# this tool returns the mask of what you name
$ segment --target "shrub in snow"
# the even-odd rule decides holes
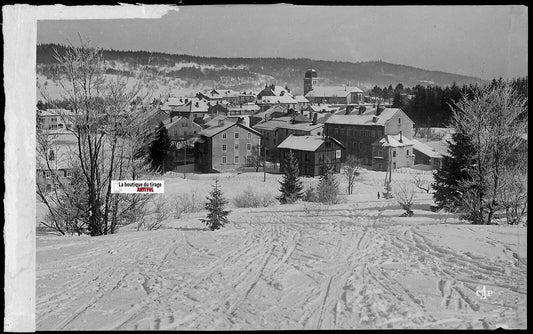
[[[204,207],[204,203],[201,202],[198,194],[196,191],[192,191],[188,194],[182,194],[177,197],[174,203],[174,218],[178,219],[185,213],[192,213],[201,211]]]
[[[170,217],[169,203],[168,200],[163,199],[162,195],[157,195],[153,197],[153,207],[151,210],[143,212],[138,218],[137,225],[137,230],[157,230],[161,227],[163,222]]]
[[[316,195],[316,191],[314,187],[313,186],[309,186],[309,187],[305,189],[303,196],[303,201],[308,202],[317,202],[318,200]]]
[[[396,198],[401,207],[405,211],[402,215],[402,217],[410,217],[414,215],[414,213],[412,210],[414,191],[413,187],[406,184],[400,184],[394,192]]]
[[[219,229],[223,226],[228,222],[227,216],[229,215],[230,211],[224,210],[224,206],[227,202],[218,186],[218,181],[216,180],[212,190],[207,198],[208,202],[204,205],[208,212],[206,219],[201,219],[202,222],[205,223],[208,228],[213,231]]]
[[[291,149],[288,155],[285,160],[284,169],[284,175],[282,181],[280,181],[281,188],[280,189],[281,195],[277,198],[281,204],[288,204],[293,203],[299,199],[301,199],[303,195],[302,193],[303,187],[301,179],[299,177],[299,173],[298,162]]]
[[[273,204],[275,200],[273,196],[267,193],[259,193],[255,192],[249,187],[244,190],[244,192],[237,196],[233,198],[233,203],[236,207],[241,208],[248,208],[267,207]]]

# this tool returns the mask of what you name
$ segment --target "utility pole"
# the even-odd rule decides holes
[[[263,164],[264,180],[262,181],[266,182],[266,144],[264,147],[264,155]]]

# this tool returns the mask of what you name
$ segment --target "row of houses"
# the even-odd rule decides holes
[[[239,169],[249,164],[253,154],[260,152],[267,155],[268,160],[281,163],[280,168],[284,169],[283,162],[289,151],[293,151],[299,159],[301,174],[312,176],[318,175],[325,161],[332,163],[337,172],[348,156],[353,155],[372,169],[379,170],[412,166],[418,163],[428,164],[437,169],[442,155],[424,144],[413,139],[413,121],[400,109],[374,103],[364,103],[363,91],[349,84],[342,86],[321,86],[316,70],[308,70],[304,76],[304,96],[294,96],[287,87],[268,85],[258,93],[215,89],[197,93],[194,97],[168,97],[142,107],[140,121],[147,132],[152,132],[162,121],[174,146],[174,156],[185,164],[193,165],[190,170],[201,172],[227,171]],[[71,124],[62,124],[57,109],[37,112],[38,124],[44,130],[67,129]]]

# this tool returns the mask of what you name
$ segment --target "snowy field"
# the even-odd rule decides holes
[[[230,204],[230,224],[218,231],[207,231],[199,220],[206,215],[202,212],[168,220],[161,230],[137,232],[130,226],[122,228],[119,234],[93,238],[37,235],[37,322],[37,330],[174,329],[186,330],[408,328],[527,328],[527,227],[475,226],[460,222],[456,217],[430,211],[431,196],[422,192],[415,194],[414,217],[400,217],[402,211],[395,200],[377,199],[377,192],[383,190],[384,172],[363,171],[354,191],[355,195],[343,196],[342,203],[326,207],[315,203],[279,204],[264,208],[239,209]],[[216,176],[226,197],[230,200],[247,188],[277,195],[279,175],[268,175],[264,184],[262,172],[237,175],[226,174],[165,176],[165,197],[170,198],[196,190],[203,200]],[[393,182],[411,180],[413,170],[393,174]],[[484,300],[475,293],[484,287],[493,293]],[[305,178],[304,184],[316,183],[317,179]],[[416,171],[429,179],[431,173]]]

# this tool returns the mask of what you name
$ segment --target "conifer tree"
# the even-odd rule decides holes
[[[444,156],[441,167],[434,173],[434,182],[431,187],[435,190],[433,196],[437,209],[445,209],[453,212],[460,208],[462,201],[463,186],[469,178],[467,168],[474,163],[473,158],[474,149],[468,137],[461,133],[457,132],[452,135],[452,140],[449,144],[448,150],[449,154]]]
[[[161,121],[155,133],[154,139],[150,145],[148,159],[151,165],[152,169],[157,170],[161,170],[161,173],[164,173],[166,169],[168,169],[168,164],[170,161],[170,157],[171,141],[169,137],[168,132],[163,123]]]
[[[284,173],[283,179],[280,183],[281,187],[280,189],[281,195],[277,198],[281,204],[293,203],[297,200],[303,197],[303,187],[302,182],[299,177],[298,162],[291,149],[285,159],[283,174]]]
[[[218,181],[216,180],[212,190],[207,198],[208,202],[204,205],[208,212],[206,219],[201,219],[202,222],[205,223],[208,228],[213,231],[219,229],[229,222],[227,217],[231,211],[224,210],[224,206],[227,204],[227,200],[223,196],[222,192],[218,186]]]
[[[333,173],[333,168],[334,167],[325,162],[322,168],[322,172],[317,189],[318,199],[321,203],[330,204],[334,204],[337,202],[339,190],[339,184],[335,179]]]

